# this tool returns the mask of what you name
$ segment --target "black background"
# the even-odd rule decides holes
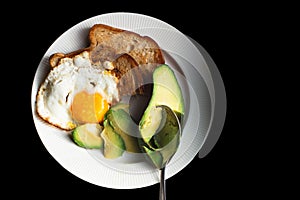
[[[68,195],[68,198],[85,197],[116,199],[120,197],[127,199],[158,199],[159,184],[143,188],[126,190],[104,188],[88,183],[75,176],[62,167],[47,151],[40,139],[34,126],[31,111],[31,89],[36,69],[44,54],[50,46],[57,38],[71,27],[84,20],[101,14],[113,12],[130,12],[148,15],[166,22],[194,39],[205,48],[216,64],[224,81],[227,98],[227,114],[223,131],[214,149],[204,158],[194,158],[188,166],[174,176],[167,180],[167,193],[168,199],[178,199],[179,196],[190,199],[211,198],[218,196],[243,199],[243,197],[254,197],[260,194],[270,195],[273,191],[264,186],[276,181],[265,162],[270,159],[267,153],[258,153],[259,144],[254,144],[253,134],[261,122],[257,117],[255,123],[246,119],[254,111],[248,100],[252,98],[254,102],[259,100],[253,97],[254,92],[246,77],[253,71],[252,64],[256,62],[248,58],[248,50],[256,45],[258,33],[257,28],[262,27],[268,19],[254,17],[263,15],[265,10],[255,5],[234,5],[213,3],[209,5],[200,3],[180,2],[173,2],[164,6],[159,2],[148,2],[130,3],[126,1],[106,3],[100,1],[93,3],[88,2],[74,3],[64,5],[60,2],[36,3],[32,9],[24,9],[17,18],[9,23],[3,31],[8,35],[4,42],[8,42],[10,47],[19,47],[10,49],[9,54],[19,54],[11,60],[16,64],[18,60],[22,60],[22,64],[18,64],[17,69],[11,68],[19,76],[18,82],[10,82],[10,88],[17,88],[22,86],[22,90],[17,93],[11,90],[17,98],[8,101],[16,103],[14,107],[24,131],[18,131],[19,145],[18,154],[12,158],[17,163],[12,165],[15,180],[6,184],[12,187],[19,187],[25,186],[29,188],[22,192],[23,197],[36,197],[40,194],[45,197],[58,198],[62,195]],[[20,126],[13,123],[12,127]],[[259,79],[258,75],[255,80]]]

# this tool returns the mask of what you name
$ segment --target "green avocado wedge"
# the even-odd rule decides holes
[[[175,75],[173,70],[167,65],[163,64],[155,69],[153,73],[153,88],[152,95],[149,102],[147,107],[143,114],[139,123],[139,128],[141,136],[146,143],[148,143],[158,128],[161,120],[161,114],[156,112],[161,112],[161,110],[155,108],[158,105],[165,105],[169,107],[176,113],[178,118],[182,121],[184,114],[184,101],[181,89]]]
[[[150,159],[155,166],[160,169],[164,168],[165,166],[177,151],[181,136],[181,121],[184,115],[184,101],[181,89],[173,71],[168,65],[164,64],[155,69],[153,73],[153,89],[151,97],[147,107],[144,112],[139,123],[139,131],[140,135],[139,144],[148,159]]]
[[[104,120],[108,118],[107,117],[110,113],[112,111],[117,111],[122,110],[128,113],[129,111],[129,104],[121,102],[120,102],[116,104],[111,107],[110,108],[106,113],[104,116]]]
[[[147,143],[141,138],[140,143],[142,149],[146,155],[146,158],[152,162],[156,168],[161,169],[165,167],[165,166],[173,156],[176,152],[178,148],[181,136],[181,128],[179,120],[176,114],[169,107],[164,105],[156,106],[156,109],[162,112],[155,112],[163,115],[159,118],[161,118],[161,122],[158,128],[155,133],[152,137]],[[158,117],[157,115],[154,117]]]
[[[161,106],[157,106],[157,108],[162,108],[162,120],[159,128],[156,132],[156,134],[152,137],[154,141],[155,145],[158,149],[163,148],[170,150],[171,152],[176,151],[179,144],[179,140],[181,136],[180,127],[181,129],[179,120],[177,116],[170,108],[170,107],[163,105],[159,105]]]
[[[161,169],[163,165],[163,158],[162,154],[158,151],[153,150],[148,147],[146,146],[148,145],[145,145],[141,147],[144,149],[142,149],[145,153],[147,155],[146,158],[148,161],[149,162],[153,164],[155,168]]]
[[[98,124],[91,123],[87,123],[79,126],[74,129],[71,134],[73,140],[78,146],[90,149],[99,149],[103,147],[103,141],[101,137],[100,136],[102,129],[102,127]]]
[[[111,159],[115,159],[123,155],[124,152],[126,148],[125,145],[124,141],[120,135],[114,131],[112,127],[110,125],[107,120],[104,120],[103,125],[104,123],[104,128],[101,134],[102,139],[103,137],[104,142],[103,153],[105,158]]]
[[[117,109],[119,110],[110,110],[106,117],[109,122],[110,125],[116,133],[118,133],[122,138],[125,144],[126,150],[127,152],[136,153],[141,153],[141,151],[138,144],[138,140],[137,136],[139,135],[138,131],[138,125],[134,123],[127,110],[121,109]]]

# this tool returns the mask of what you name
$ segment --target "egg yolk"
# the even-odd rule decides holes
[[[71,106],[71,110],[73,118],[80,123],[98,123],[102,122],[105,114],[108,110],[109,109],[109,105],[105,98],[102,97],[99,93],[95,93],[91,94],[85,91],[83,91],[78,93],[74,96],[74,98]]]

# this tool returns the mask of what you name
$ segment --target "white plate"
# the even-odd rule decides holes
[[[119,159],[112,161],[105,159],[99,150],[86,150],[75,145],[70,139],[66,132],[50,126],[39,118],[36,113],[35,107],[35,103],[37,91],[50,69],[48,62],[49,56],[54,53],[59,52],[67,53],[85,47],[89,45],[88,36],[88,32],[91,26],[97,23],[103,23],[123,29],[134,31],[142,35],[147,35],[153,38],[161,47],[165,51],[166,63],[173,68],[178,79],[181,84],[185,101],[185,107],[186,111],[182,139],[178,150],[167,167],[166,174],[167,179],[173,176],[189,164],[199,151],[205,139],[211,120],[211,114],[214,103],[214,87],[209,69],[200,52],[186,36],[178,30],[170,25],[153,17],[132,13],[109,13],[90,18],[72,27],[63,34],[52,44],[43,57],[38,67],[33,81],[31,101],[33,118],[37,131],[41,140],[48,151],[64,168],[76,176],[90,183],[104,187],[111,188],[124,189],[139,188],[149,186],[159,182],[158,171],[150,166],[144,159],[143,155],[134,155],[126,153]]]

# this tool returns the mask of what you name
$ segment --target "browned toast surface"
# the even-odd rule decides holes
[[[98,54],[99,50],[97,49],[102,49],[106,47],[111,48],[115,50],[114,54],[121,54],[126,53],[133,57],[137,62],[139,64],[147,64],[152,63],[163,64],[165,61],[161,50],[158,44],[151,38],[147,36],[142,36],[136,33],[129,31],[123,30],[109,26],[101,24],[95,24],[91,29],[89,34],[90,42],[91,40],[92,56],[91,54],[92,59],[97,56],[93,56],[93,53]],[[97,62],[97,59],[93,60]]]

